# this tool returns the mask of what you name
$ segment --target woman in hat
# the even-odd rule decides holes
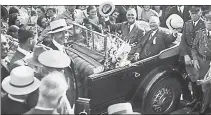
[[[6,77],[2,82],[2,87],[8,94],[1,99],[2,102],[0,103],[2,104],[1,109],[1,113],[4,114],[22,114],[26,112],[30,109],[26,104],[26,100],[29,94],[33,92],[38,89],[40,85],[40,81],[36,78],[34,76],[34,71],[30,67],[24,66],[20,66],[16,68],[15,68],[11,71],[10,76]]]

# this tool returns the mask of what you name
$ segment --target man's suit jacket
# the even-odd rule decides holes
[[[12,114],[17,115],[22,114],[30,110],[31,109],[27,107],[25,103],[18,102],[10,99],[8,96],[9,95],[5,95],[1,100],[1,114]]]
[[[10,75],[10,73],[1,63],[1,81],[6,77]]]
[[[60,114],[55,110],[41,110],[33,108],[32,109],[24,114],[25,115],[29,114],[30,115],[38,114],[41,115],[49,115]]]
[[[178,11],[177,6],[172,6],[171,8],[165,11],[166,10],[162,11],[167,13],[165,14],[164,14],[163,18],[163,22],[161,19],[162,25],[162,27],[168,27],[166,25],[166,21],[170,15],[174,14],[178,14],[184,21],[185,22],[191,19],[189,12],[190,6],[184,6],[184,9],[182,14]]]
[[[192,45],[196,35],[196,32],[201,29],[204,29],[205,27],[204,21],[201,19],[200,19],[196,26],[194,26],[192,21],[190,20],[186,22],[185,23],[183,29],[183,33],[181,38],[181,42],[179,47],[180,51],[180,55],[182,56],[187,55],[191,56],[191,51]]]
[[[129,29],[128,22],[122,22],[124,23],[110,24],[111,26],[111,30],[115,31],[116,30],[121,30],[122,37],[121,38],[125,41],[131,41],[129,42],[130,44],[140,41],[140,39],[144,36],[145,32],[144,28],[141,27],[138,23],[139,22],[135,22],[134,26],[131,31]]]
[[[172,43],[173,42],[176,40],[176,37],[175,37],[169,32],[160,28],[161,29],[158,29],[156,33],[152,36],[150,40],[149,39],[150,35],[152,32],[152,30],[151,30],[145,34],[145,35],[142,39],[137,46],[136,53],[140,53],[140,58],[143,59],[148,57],[153,56],[157,54],[161,51],[169,47]]]
[[[23,59],[26,55],[20,52],[17,50],[13,56],[12,58],[9,65],[9,71],[10,71],[16,67],[18,67],[18,66],[23,65],[19,63],[17,63],[17,61]],[[23,63],[23,64],[25,64]]]

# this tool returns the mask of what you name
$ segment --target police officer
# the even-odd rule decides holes
[[[206,29],[199,30],[196,34],[196,38],[195,38],[193,43],[193,47],[191,51],[191,52],[193,59],[193,63],[194,67],[198,72],[198,77],[197,75],[198,81],[198,83],[202,85],[202,90],[204,94],[207,94],[203,97],[206,97],[206,95],[210,95],[210,93],[206,93],[207,91],[211,92],[209,90],[210,86],[210,83],[202,83],[205,81],[203,80],[210,67],[211,57],[211,14],[207,14],[206,16],[205,14],[205,23]],[[201,113],[204,113],[207,107],[203,106],[201,110]],[[206,99],[206,102],[204,99],[204,104],[208,102],[209,104],[210,98],[210,96],[208,96],[209,98]]]
[[[187,105],[195,108],[201,104],[197,102],[200,102],[202,98],[201,93],[202,95],[201,88],[201,87],[196,84],[196,80],[197,72],[195,68],[193,66],[191,52],[193,42],[195,37],[196,31],[201,30],[199,29],[204,29],[205,27],[204,23],[201,17],[202,15],[201,7],[199,6],[191,6],[189,11],[191,18],[192,19],[185,22],[183,29],[183,34],[181,40],[180,47],[179,45],[180,51],[180,56],[183,57],[184,57],[185,66],[187,74],[187,75],[189,79],[185,79],[184,83],[187,87],[190,79],[192,87],[193,93],[193,101]],[[190,91],[187,89],[186,88],[184,92],[183,93],[184,96],[183,99],[190,101],[191,97],[190,96]]]

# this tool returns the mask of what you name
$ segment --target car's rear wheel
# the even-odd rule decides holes
[[[172,77],[166,77],[164,78],[159,80],[155,83],[154,84],[150,89],[148,94],[147,95],[146,100],[144,100],[144,113],[160,114],[169,113],[176,109],[176,108],[180,101],[181,91],[181,87],[180,83],[176,78]]]

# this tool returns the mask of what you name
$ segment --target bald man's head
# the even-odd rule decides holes
[[[160,24],[160,22],[159,17],[155,16],[151,16],[149,20],[149,24],[151,29],[154,30],[158,29],[158,28]]]
[[[134,8],[130,8],[132,9],[128,9],[126,15],[127,19],[130,24],[133,24],[135,21],[137,16],[136,11]]]

